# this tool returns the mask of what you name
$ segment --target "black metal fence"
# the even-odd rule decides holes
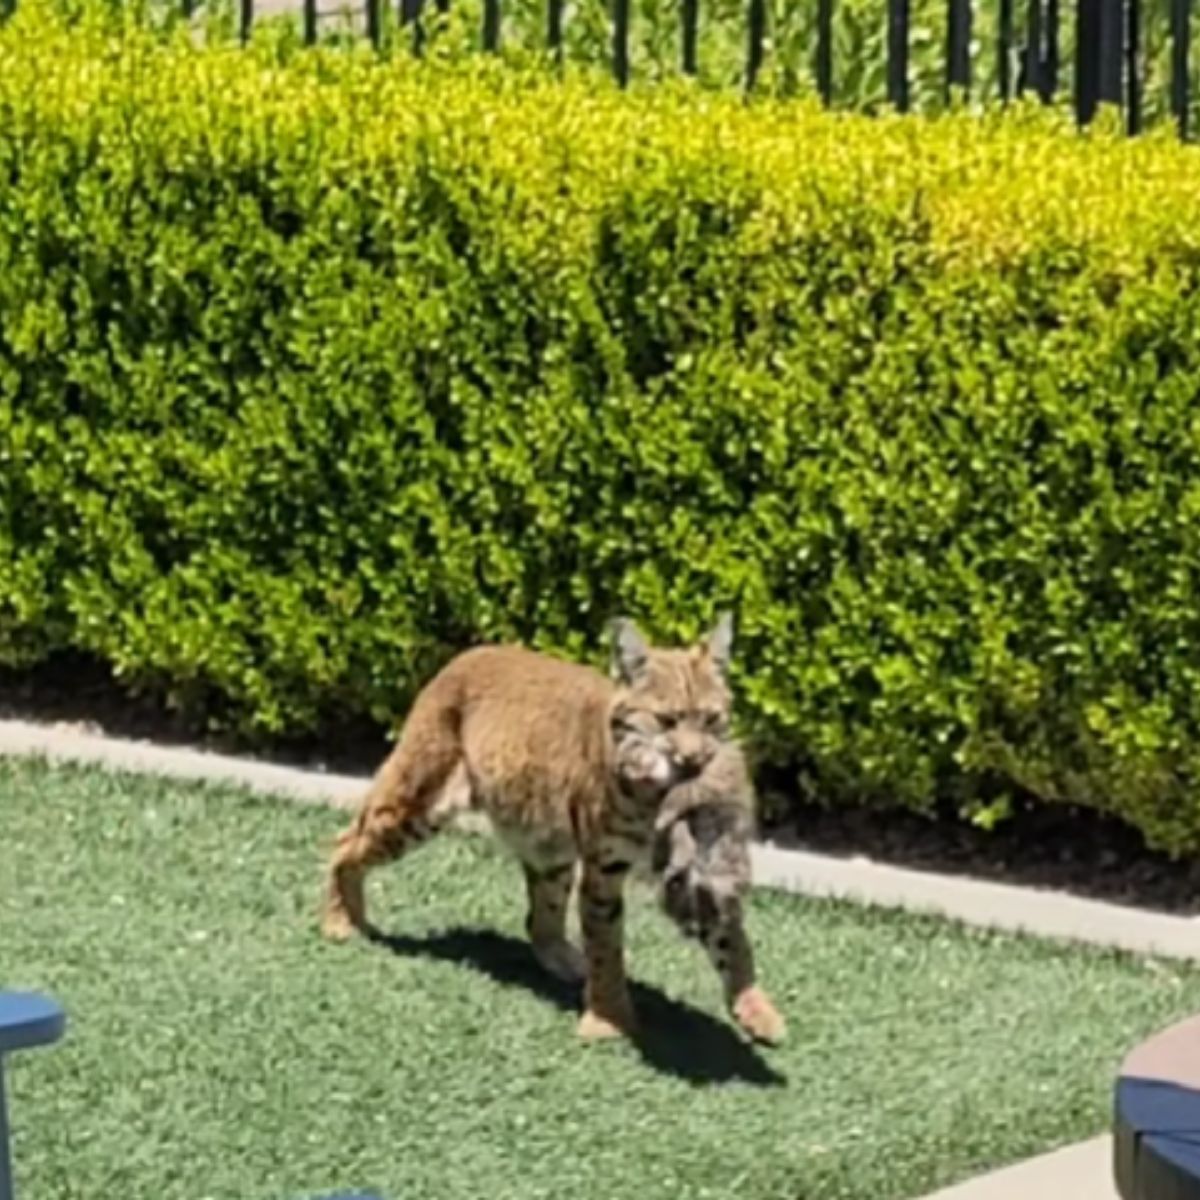
[[[1185,139],[1191,131],[1190,49],[1193,0],[944,0],[938,55],[942,94],[1007,103],[1020,94],[1034,94],[1047,103],[1070,103],[1080,124],[1091,123],[1102,103],[1120,108],[1128,132],[1136,135],[1146,122],[1146,17],[1151,17],[1156,31],[1154,116],[1169,114]],[[482,4],[478,44],[491,53],[499,49],[511,0],[358,0],[366,36],[379,47],[384,39],[385,9],[418,54],[425,45],[430,17],[450,12],[450,4]],[[912,108],[910,90],[914,0],[878,0],[887,31],[880,52],[886,59],[885,99],[901,112]],[[806,69],[825,104],[834,103],[835,23],[840,8],[853,0],[787,0],[788,6],[811,6],[812,22],[805,35]],[[757,86],[768,54],[769,0],[739,0],[743,42],[741,77],[747,91]],[[604,50],[614,76],[623,87],[631,77],[631,0],[607,0],[608,43]],[[661,0],[677,10],[669,19],[678,22],[678,69],[690,77],[698,74],[702,0]],[[323,14],[316,0],[235,0],[242,39],[248,38],[263,6],[274,12],[293,3],[300,11],[304,40],[316,43]],[[554,58],[562,59],[565,43],[565,0],[539,0],[543,5],[539,38]],[[981,53],[976,37],[981,4],[987,7],[990,45]],[[182,0],[186,14],[205,0]],[[0,0],[0,12],[14,4],[16,0]]]

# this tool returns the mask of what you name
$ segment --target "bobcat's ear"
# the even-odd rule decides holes
[[[614,677],[627,685],[637,682],[644,674],[648,664],[649,646],[633,621],[625,618],[618,618],[612,622],[611,630],[612,648],[611,670]]]
[[[709,657],[723,678],[728,676],[731,659],[733,636],[733,620],[731,612],[723,612],[718,618],[703,647]]]

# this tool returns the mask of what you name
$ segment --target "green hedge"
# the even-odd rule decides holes
[[[1168,141],[1077,136],[1040,114],[930,122],[828,117],[813,109],[663,88],[622,96],[593,80],[556,82],[490,66],[376,65],[367,53],[205,48],[137,31],[63,26],[34,0],[24,0],[0,42],[0,658],[17,665],[76,648],[248,730],[303,732],[341,714],[394,715],[447,654],[476,639],[520,639],[580,656],[597,655],[605,620],[627,610],[663,640],[693,634],[720,604],[738,612],[741,704],[747,730],[769,760],[803,764],[802,785],[829,802],[994,805],[1012,791],[1116,813],[1172,852],[1200,849],[1200,523],[1200,158]]]

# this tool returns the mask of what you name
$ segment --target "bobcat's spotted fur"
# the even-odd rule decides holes
[[[673,787],[700,776],[727,743],[730,697],[726,682],[732,630],[724,618],[705,642],[688,649],[651,648],[628,621],[616,625],[613,681],[586,667],[512,646],[477,647],[453,659],[417,696],[395,748],[377,773],[350,828],[341,835],[330,865],[322,928],[336,940],[366,926],[363,878],[369,869],[399,856],[428,838],[464,808],[481,809],[523,865],[528,897],[527,928],[536,957],[555,976],[586,983],[580,1034],[591,1039],[631,1032],[636,1025],[623,966],[623,886],[631,867],[650,857],[660,803]],[[729,997],[733,1012],[752,1035],[775,1041],[783,1022],[748,977],[742,995]],[[577,863],[580,867],[580,908],[584,953],[566,937],[567,909]]]

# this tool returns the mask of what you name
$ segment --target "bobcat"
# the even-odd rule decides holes
[[[674,786],[699,777],[727,743],[730,699],[727,680],[733,625],[723,616],[707,639],[692,648],[651,648],[631,621],[614,624],[613,681],[590,668],[514,646],[480,646],[455,657],[418,694],[394,749],[377,773],[350,827],[341,834],[330,864],[322,925],[325,935],[338,941],[367,926],[363,885],[366,872],[422,843],[465,809],[480,809],[523,865],[528,899],[526,925],[535,956],[545,969],[561,979],[585,984],[579,1035],[592,1040],[634,1033],[636,1023],[623,966],[623,885],[631,868],[651,855],[659,804]],[[735,1017],[751,1036],[770,1042],[782,1035],[782,1021],[752,980],[730,1002]],[[582,862],[579,903],[584,953],[565,936],[567,911],[577,862]]]

